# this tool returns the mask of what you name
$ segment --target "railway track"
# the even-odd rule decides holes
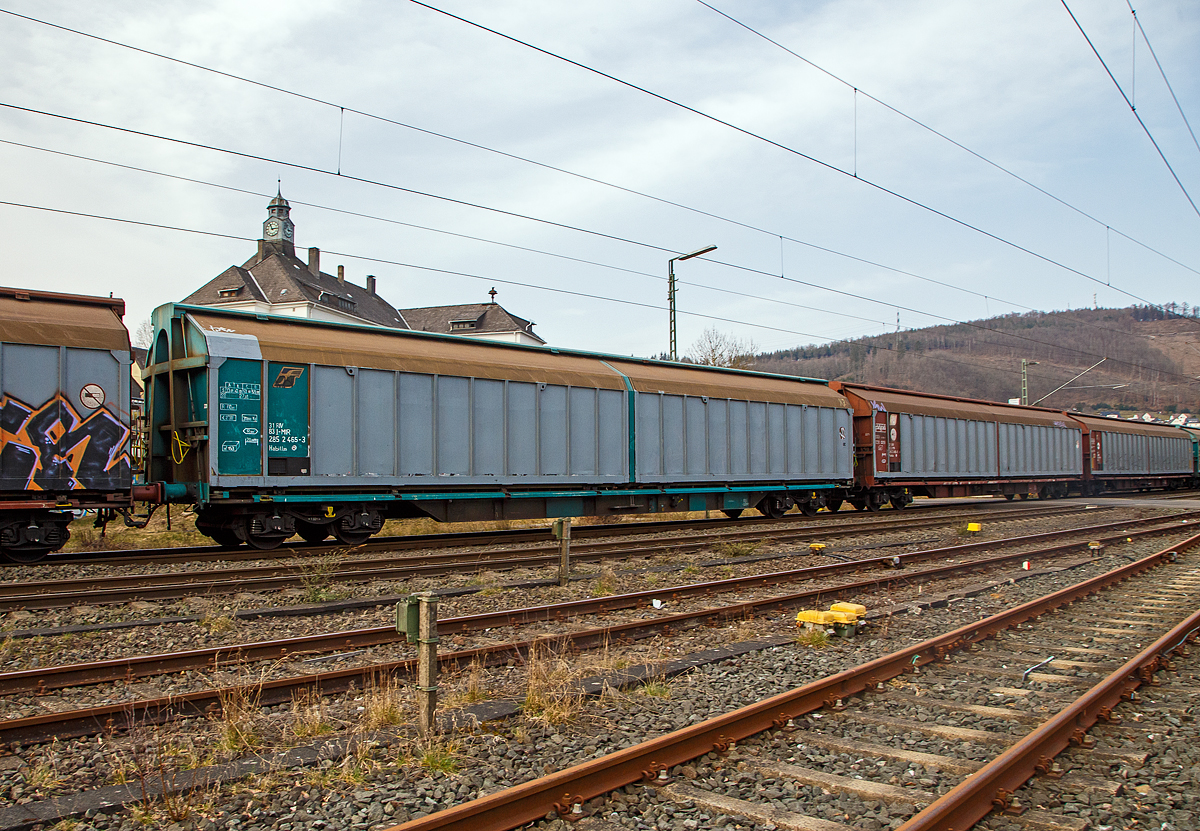
[[[96,576],[57,580],[27,581],[0,585],[0,611],[19,609],[50,609],[78,605],[102,605],[129,601],[174,599],[192,595],[276,590],[304,585],[313,579],[310,565],[299,564],[128,575]],[[956,514],[896,519],[878,519],[844,526],[766,523],[744,530],[714,532],[705,531],[653,541],[585,541],[572,544],[572,556],[576,561],[592,562],[605,559],[692,553],[717,544],[766,540],[784,544],[840,538],[853,535],[888,533],[956,524],[979,514]],[[393,558],[341,557],[321,574],[323,580],[344,583],[361,583],[382,580],[396,581],[463,573],[464,569],[497,571],[552,566],[559,561],[549,542],[523,547]],[[1084,512],[1083,507],[1004,512],[1000,518],[1010,520],[1056,516]],[[1178,513],[1175,522],[1200,516],[1200,512]]]
[[[1130,522],[1018,537],[1003,542],[1023,546],[1020,551],[971,561],[958,560],[965,555],[996,547],[1000,541],[988,541],[877,558],[610,596],[440,620],[439,633],[445,636],[467,634],[542,621],[563,621],[584,616],[645,607],[652,600],[679,601],[805,581],[839,579],[869,569],[883,572],[863,579],[821,585],[804,591],[702,609],[561,634],[557,641],[582,649],[614,641],[629,640],[821,602],[823,598],[852,597],[901,585],[919,585],[952,576],[1072,552],[1086,552],[1086,541],[1115,541],[1181,531],[1178,523],[1144,522]],[[0,674],[0,694],[41,693],[66,687],[136,679],[241,662],[275,660],[325,652],[362,650],[403,640],[390,626],[290,639],[4,673]],[[231,696],[231,690],[210,689],[155,699],[0,722],[0,743],[16,744],[91,733],[212,712]],[[290,701],[298,689],[318,689],[324,694],[362,686],[377,675],[412,674],[412,660],[396,660],[270,681],[257,686],[256,697],[264,704]],[[443,654],[441,661],[448,670],[476,664],[487,666],[522,658],[533,645],[528,640]],[[933,560],[954,562],[919,571],[895,568]]]
[[[55,553],[36,563],[24,566],[42,567],[69,564],[120,565],[148,562],[159,563],[217,561],[257,561],[305,556],[317,556],[346,548],[340,544],[308,543],[293,540],[279,549],[261,550],[248,547],[188,546],[154,549],[113,550],[99,554],[89,551]],[[765,517],[626,522],[609,525],[581,525],[572,528],[573,540],[618,536],[633,536],[692,530],[714,531],[727,528],[745,530],[801,524],[818,526],[823,523],[842,522],[856,523],[899,513],[890,507],[877,513],[843,510],[835,513],[823,512],[811,517],[795,512],[777,520]],[[353,549],[359,552],[385,552],[458,547],[478,547],[546,542],[551,533],[549,527],[541,527],[399,536],[375,537]],[[904,515],[933,512],[937,515],[975,519],[980,511],[1029,516],[1045,515],[1082,510],[1077,505],[1065,506],[1052,503],[1012,503],[998,500],[976,501],[966,511],[957,506],[912,504],[903,510]],[[10,563],[0,563],[0,567],[17,567]]]
[[[728,816],[790,829],[850,830],[849,821],[870,818],[883,828],[906,816],[900,831],[963,831],[993,811],[1025,816],[1026,827],[1088,828],[1088,823],[1030,808],[1015,794],[1031,776],[1059,776],[1064,772],[1054,758],[1070,745],[1089,747],[1088,756],[1135,766],[1138,754],[1122,748],[1120,740],[1102,745],[1086,733],[1096,722],[1119,722],[1118,706],[1155,678],[1200,630],[1200,566],[1177,562],[1178,555],[1200,544],[1200,534],[1110,572],[851,669],[661,737],[396,826],[404,831],[507,831],[553,813],[576,820],[591,815],[620,818],[628,807],[628,785],[640,782],[654,788],[647,802],[676,816]],[[605,795],[625,787],[623,800],[609,800]]]

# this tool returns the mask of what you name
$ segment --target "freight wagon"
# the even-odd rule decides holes
[[[915,496],[940,497],[983,495],[1062,497],[1078,484],[1083,471],[1083,430],[1078,422],[1059,411],[837,382],[830,385],[846,396],[854,412],[855,488],[845,495],[856,508],[874,510],[888,502],[901,509]]]
[[[543,347],[530,347],[366,326],[354,326],[169,304],[154,312],[155,341],[146,368],[150,479],[183,485],[198,508],[198,528],[219,542],[271,548],[293,535],[357,544],[379,530],[385,518],[428,516],[444,522],[719,509],[734,517],[750,506],[776,517],[796,504],[811,514],[820,508],[823,491],[851,485],[850,415],[845,399],[823,381],[648,361]]]
[[[1172,426],[1072,414],[1071,418],[1080,424],[1085,431],[1084,450],[1084,474],[1081,485],[1084,494],[1096,494],[1106,491],[1145,489],[1176,488],[1191,484],[1197,471],[1192,436],[1187,430]]]
[[[61,547],[69,537],[68,525],[78,510],[98,511],[102,520],[123,512],[129,520],[134,499],[162,501],[159,488],[134,487],[129,453],[131,361],[129,336],[122,322],[125,303],[121,300],[0,287],[0,552],[17,562],[33,561]]]

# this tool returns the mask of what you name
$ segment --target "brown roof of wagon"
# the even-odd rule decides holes
[[[533,323],[512,314],[497,303],[480,303],[445,306],[426,307],[402,310],[402,314],[412,330],[444,334],[465,334],[521,332],[544,344],[542,339],[532,331]]]

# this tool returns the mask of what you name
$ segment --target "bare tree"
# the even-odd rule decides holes
[[[686,354],[689,359],[695,363],[712,366],[745,369],[753,368],[757,347],[752,340],[744,340],[724,333],[712,327],[705,329],[700,338],[691,345]]]
[[[132,345],[139,348],[147,349],[151,346],[154,332],[151,320],[148,318],[140,322],[133,335],[132,341]]]

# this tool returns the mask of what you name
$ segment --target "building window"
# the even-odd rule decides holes
[[[324,292],[320,297],[320,301],[327,304],[342,310],[353,313],[356,305],[356,303],[350,299]]]
[[[219,298],[233,298],[240,294],[242,287],[234,287],[230,288],[218,289]]]
[[[471,320],[450,321],[450,331],[472,330],[476,328],[476,321]]]

